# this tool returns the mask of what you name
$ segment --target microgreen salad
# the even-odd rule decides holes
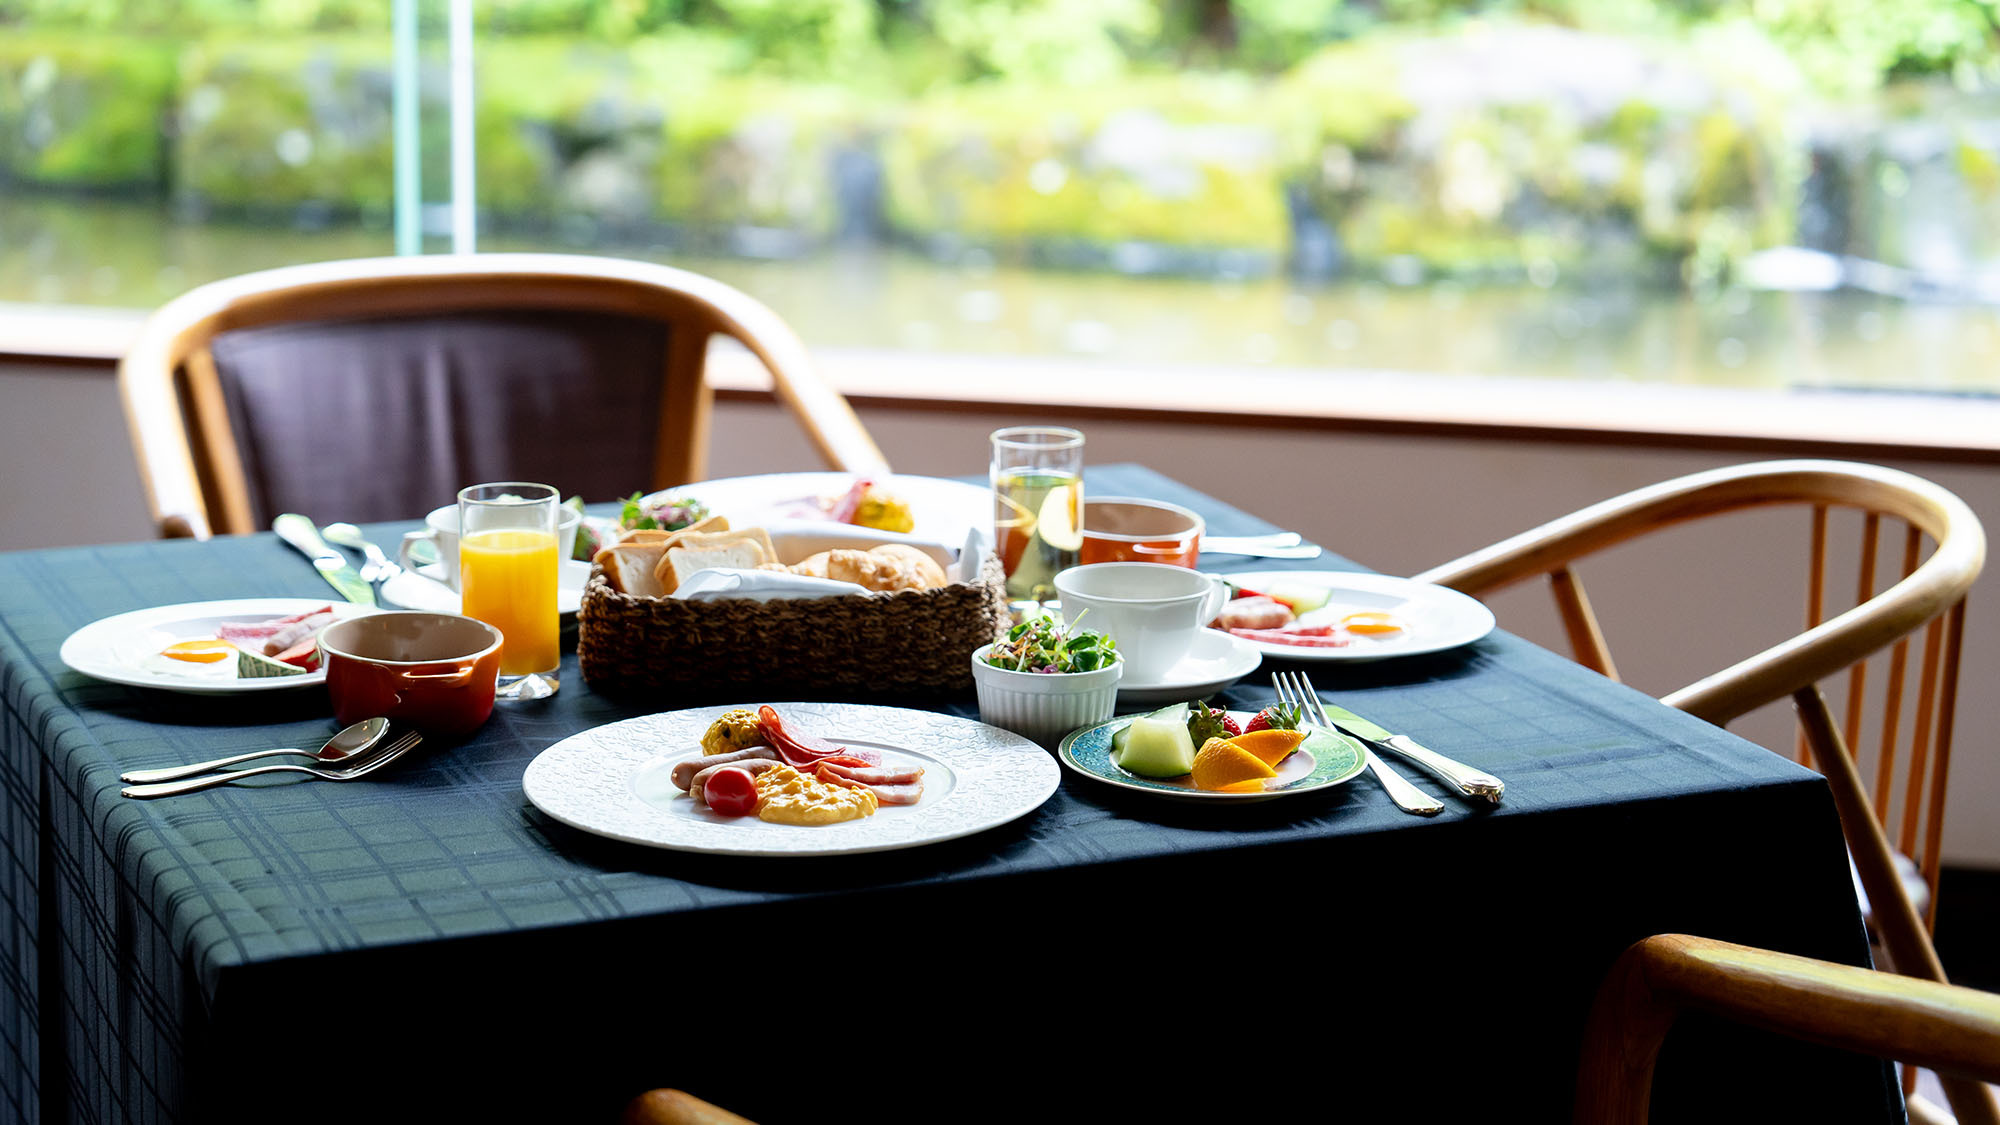
[[[1012,628],[1006,641],[995,644],[984,657],[986,664],[1003,669],[1022,672],[1056,674],[1090,672],[1109,667],[1119,659],[1114,640],[1093,630],[1079,630],[1055,616],[1037,616],[1023,621]]]

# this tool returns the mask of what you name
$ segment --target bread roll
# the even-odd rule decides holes
[[[870,553],[899,559],[903,561],[915,579],[915,588],[937,588],[949,584],[944,569],[930,554],[909,544],[892,543],[879,545],[871,549]]]
[[[854,583],[872,591],[892,591],[913,588],[918,580],[905,560],[868,551],[837,549],[829,552],[826,577],[834,580]]]

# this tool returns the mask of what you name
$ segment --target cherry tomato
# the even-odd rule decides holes
[[[704,801],[717,813],[732,816],[751,815],[757,811],[758,795],[752,775],[745,769],[731,766],[717,769],[706,782],[703,792]]]

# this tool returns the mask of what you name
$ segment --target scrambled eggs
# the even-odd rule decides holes
[[[871,485],[864,492],[855,510],[854,522],[859,525],[881,530],[906,533],[914,529],[914,520],[909,504]]]
[[[757,713],[751,709],[737,708],[724,713],[713,722],[700,739],[704,756],[730,753],[766,743]]]
[[[880,804],[873,790],[827,784],[801,774],[790,766],[779,766],[759,774],[754,780],[759,797],[757,815],[761,820],[799,826],[822,826],[872,815]]]

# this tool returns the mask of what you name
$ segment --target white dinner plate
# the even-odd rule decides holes
[[[1449,588],[1387,575],[1319,570],[1315,571],[1248,571],[1221,576],[1258,592],[1277,584],[1319,587],[1329,592],[1328,604],[1301,619],[1338,617],[1361,611],[1387,611],[1403,619],[1409,627],[1400,633],[1378,636],[1356,635],[1345,648],[1313,648],[1243,639],[1264,656],[1300,661],[1361,662],[1439,652],[1465,645],[1482,638],[1495,627],[1494,615],[1482,602]]]
[[[461,594],[443,582],[443,569],[437,564],[433,563],[406,570],[381,584],[380,594],[381,600],[401,608],[454,614],[462,612]],[[578,612],[583,592],[591,574],[592,563],[578,560],[564,560],[561,566],[557,594],[558,613],[571,616]]]
[[[844,703],[772,702],[789,729],[844,745],[881,751],[886,763],[923,766],[923,799],[911,806],[882,806],[874,815],[822,827],[801,827],[717,814],[671,785],[672,765],[701,755],[699,740],[716,717],[740,704],[657,713],[594,728],[566,738],[541,753],[527,767],[522,784],[529,801],[552,818],[589,833],[627,842],[680,851],[743,856],[816,856],[883,851],[937,843],[999,826],[1037,809],[1058,787],[1061,771],[1047,751],[1024,737],[973,720],[902,708]]]
[[[1117,695],[1119,704],[1147,705],[1186,702],[1206,698],[1227,688],[1259,666],[1262,654],[1250,643],[1215,629],[1201,629],[1189,653],[1157,681],[1120,680]]]
[[[324,669],[300,675],[235,679],[233,659],[208,665],[188,664],[183,671],[176,662],[152,659],[166,646],[183,641],[215,638],[217,624],[226,621],[256,621],[289,616],[329,605],[339,620],[378,611],[373,607],[337,600],[293,598],[262,598],[178,604],[134,611],[98,620],[70,634],[58,652],[63,664],[76,671],[109,682],[194,694],[218,695],[291,689],[324,683]]]
[[[703,501],[713,513],[725,516],[735,528],[762,526],[775,532],[782,527],[828,526],[828,521],[810,516],[811,507],[818,496],[843,497],[860,475],[834,472],[801,472],[716,479],[679,486],[646,497],[647,503],[669,496],[689,496]],[[877,487],[909,504],[915,527],[908,533],[880,532],[882,539],[942,544],[956,551],[974,527],[991,529],[993,502],[989,488],[943,478],[903,475],[887,475],[876,478]]]

